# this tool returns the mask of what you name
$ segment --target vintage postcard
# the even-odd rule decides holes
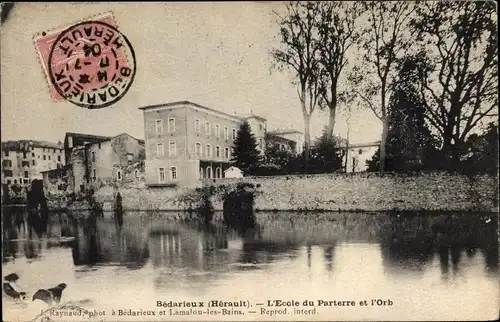
[[[256,2],[123,2],[1,3],[1,125],[2,315],[4,321],[409,321],[498,320],[500,310],[498,180],[498,25],[495,1],[342,1]]]

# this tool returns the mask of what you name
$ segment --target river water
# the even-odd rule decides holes
[[[21,277],[17,284],[31,296],[37,289],[53,287],[60,283],[67,283],[62,302],[71,303],[90,312],[93,319],[109,321],[166,320],[395,320],[466,320],[489,319],[497,317],[500,296],[498,268],[498,219],[495,215],[466,213],[434,215],[388,213],[384,214],[344,213],[256,213],[256,229],[237,232],[227,228],[217,219],[208,227],[182,213],[140,212],[126,213],[120,228],[109,213],[101,218],[88,217],[85,213],[50,213],[46,234],[28,220],[23,210],[4,210],[3,215],[3,274],[16,273]],[[31,320],[48,308],[43,302],[29,300],[18,303],[3,298],[4,321]],[[183,311],[168,306],[184,300],[206,303],[201,315],[172,315]],[[246,305],[251,307],[205,310],[213,300]],[[273,300],[289,301],[289,305],[274,312]],[[82,317],[59,317],[52,313],[52,321],[82,320]]]

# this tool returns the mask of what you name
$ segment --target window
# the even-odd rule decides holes
[[[202,155],[202,148],[201,143],[198,142],[197,144],[196,142],[195,151],[197,157],[201,157]]]
[[[218,124],[216,124],[215,129],[216,133],[216,137],[219,138],[220,136],[220,129]]]
[[[164,148],[163,143],[157,143],[157,157],[161,157],[164,156]]]
[[[19,180],[20,184],[23,184],[23,179],[21,177]]]
[[[4,170],[3,173],[4,171],[4,176],[8,177],[12,177],[13,175],[13,174],[12,170]],[[9,181],[8,183],[10,183]]]
[[[51,160],[51,156],[49,154],[48,159],[49,160]]]
[[[201,120],[197,119],[195,121],[195,131],[196,133],[200,133],[200,121]]]
[[[32,146],[30,147],[31,151],[34,151],[36,149]]]
[[[176,142],[172,141],[169,144],[169,156],[176,156]]]
[[[29,161],[22,161],[21,165],[22,163],[22,167],[29,167]]]
[[[210,166],[206,168],[206,176],[204,176],[208,179],[211,179],[212,177],[212,169]]]
[[[120,181],[122,180],[122,174],[121,170],[118,170],[117,173],[117,180]]]
[[[159,135],[163,134],[163,120],[159,119],[157,119],[155,123],[156,125],[156,134]]]
[[[220,147],[218,146],[217,145],[215,150],[216,154],[216,157],[219,158],[220,158]]]
[[[26,159],[27,157],[27,153],[25,152],[23,152],[23,158]]]
[[[96,169],[93,169],[93,181],[96,181]]]
[[[177,180],[177,168],[176,166],[172,166],[171,168],[170,166],[170,179],[173,180]]]
[[[101,149],[101,143],[98,143],[98,149]],[[60,160],[59,159],[59,161],[60,161]]]
[[[159,168],[158,171],[158,179],[159,183],[164,183],[165,181],[165,168]]]
[[[32,157],[35,157],[35,153],[32,153]]]
[[[212,152],[211,149],[211,145],[207,144],[209,145],[206,145],[206,149],[205,154],[206,157],[211,157]]]
[[[60,162],[61,161],[61,157],[59,154],[57,157],[57,161]]]
[[[262,124],[259,124],[259,128],[261,131],[263,127]]]
[[[43,155],[43,160],[46,160],[46,155]]]
[[[7,158],[9,155],[9,151],[4,151],[4,154]]]
[[[222,172],[220,167],[217,167],[216,169],[216,173],[215,171],[216,178],[222,178]]]
[[[232,140],[235,140],[236,138],[236,129],[233,128],[232,131]]]
[[[135,170],[134,175],[135,173],[135,178],[138,178],[139,176],[139,170]]]
[[[205,134],[210,135],[210,124],[207,120],[207,122],[205,122]]]
[[[45,152],[45,148],[42,148],[42,152]]]
[[[225,140],[228,140],[229,136],[228,127],[225,127],[224,130],[224,136]]]
[[[7,180],[7,184],[11,184],[11,180]]]
[[[95,162],[95,152],[92,152],[92,162]]]
[[[32,160],[32,164],[34,167],[35,163],[35,160]]]
[[[228,159],[230,158],[229,150],[230,149],[226,147],[225,150],[225,158]]]
[[[17,184],[17,179],[14,179],[14,184]]]
[[[29,176],[29,175],[28,171],[24,171],[24,178],[28,178]]]
[[[170,133],[174,133],[175,131],[175,119],[173,118],[169,118],[168,121],[168,132]]]

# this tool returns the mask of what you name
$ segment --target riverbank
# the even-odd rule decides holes
[[[486,175],[469,176],[435,172],[414,174],[390,173],[369,173],[305,175],[262,177],[249,177],[234,179],[203,180],[202,188],[195,189],[164,187],[160,188],[132,187],[103,187],[95,191],[94,198],[107,211],[113,210],[116,193],[121,192],[123,211],[184,211],[194,209],[207,192],[215,211],[223,210],[223,201],[225,193],[241,183],[245,183],[252,187],[255,194],[254,211],[286,211],[291,212],[300,211],[329,212],[333,211],[352,212],[410,211],[444,211],[448,212],[465,211],[498,212],[498,178]],[[49,199],[49,209],[67,208],[83,210],[85,203],[76,205],[66,202],[66,206]]]

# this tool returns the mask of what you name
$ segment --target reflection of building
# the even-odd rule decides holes
[[[142,172],[142,165],[133,169],[129,169],[132,164],[140,164],[144,157],[144,141],[135,138],[126,133],[123,133],[113,137],[96,136],[87,134],[67,133],[64,144],[67,155],[66,160],[67,164],[71,171],[72,176],[71,181],[71,185],[76,193],[83,191],[90,183],[97,182],[113,182],[125,180],[127,175],[130,176],[139,177],[139,172]]]
[[[35,179],[42,179],[42,171],[60,168],[63,164],[64,155],[62,143],[54,143],[45,141],[25,140],[13,141],[2,142],[1,146],[2,150],[2,183],[9,184],[28,184]]]

